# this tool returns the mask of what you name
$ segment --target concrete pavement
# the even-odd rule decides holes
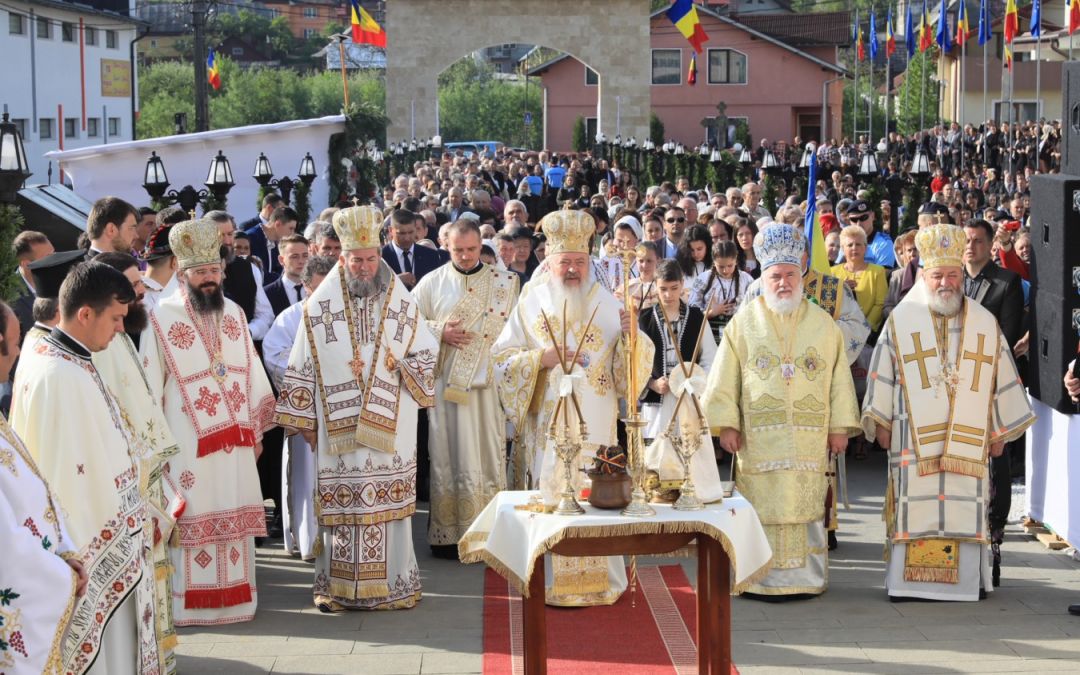
[[[734,598],[733,658],[742,673],[961,673],[1080,672],[1080,618],[1066,615],[1066,605],[1080,601],[1080,565],[1059,552],[1050,552],[1011,523],[1005,541],[1002,586],[980,603],[888,603],[883,586],[883,524],[880,519],[885,471],[885,455],[873,454],[866,461],[849,461],[851,510],[841,510],[840,548],[830,556],[830,590],[821,598],[798,603],[768,604]],[[280,547],[259,549],[258,569],[259,609],[254,622],[224,627],[181,629],[178,661],[181,674],[226,673],[353,673],[367,675],[480,673],[482,664],[482,598],[483,566],[433,559],[425,542],[426,503],[414,519],[414,534],[425,594],[418,608],[407,611],[322,615],[311,605],[311,565],[286,555]],[[682,559],[689,578],[694,579],[695,563]]]

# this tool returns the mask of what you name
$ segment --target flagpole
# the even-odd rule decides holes
[[[1041,26],[1037,37],[1036,48],[1036,97],[1035,95],[1037,109],[1035,115],[1036,121],[1040,117],[1039,113],[1041,108]]]
[[[967,36],[965,31],[965,38],[961,45],[961,56],[957,70],[957,78],[959,82],[959,107],[958,121],[960,128],[960,163],[961,173],[963,173],[965,156],[965,134],[964,129],[966,124],[964,112],[965,112],[966,84],[965,70],[966,66],[966,42]]]
[[[921,60],[921,88],[920,111],[920,131],[925,131],[925,112],[927,77],[927,73],[925,51],[921,51],[919,57]]]
[[[891,62],[888,52],[888,47],[886,47],[886,72],[885,105],[885,116],[884,133],[886,141],[886,150],[888,153],[888,143],[890,108],[891,80],[890,74],[891,66]]]
[[[343,97],[345,110],[348,110],[349,106],[349,97],[346,64],[346,54],[344,44],[345,40],[345,36],[338,36],[338,41],[341,66],[341,72],[343,88]]]

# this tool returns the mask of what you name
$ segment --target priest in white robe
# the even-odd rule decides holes
[[[862,415],[864,433],[890,452],[884,511],[886,527],[886,589],[890,599],[976,601],[993,590],[988,544],[989,458],[1001,455],[1005,443],[1021,436],[1036,419],[997,319],[979,304],[964,297],[963,257],[967,240],[964,229],[940,223],[921,229],[915,238],[923,271],[920,280],[888,317],[872,357]]]
[[[315,465],[314,452],[301,433],[285,436],[282,464],[282,521],[284,549],[289,553],[297,552],[303,560],[309,560],[315,557],[314,545],[317,538],[317,525],[313,492]],[[263,360],[271,379],[278,390],[282,389],[290,355],[297,336],[303,336],[300,330],[304,307],[303,302],[296,302],[281,312],[276,318],[263,340]],[[305,265],[301,278],[309,298],[336,263],[336,258],[312,256]]]
[[[413,548],[411,527],[416,498],[416,429],[418,408],[433,406],[435,364],[440,346],[417,309],[416,300],[381,259],[379,237],[383,218],[378,208],[356,205],[335,213],[333,225],[341,241],[343,254],[322,285],[305,301],[301,332],[294,343],[277,406],[277,423],[288,431],[302,433],[316,449],[315,493],[318,511],[319,537],[315,544],[314,604],[322,611],[412,608],[421,598],[421,582]]]
[[[503,331],[492,347],[500,400],[515,430],[513,467],[527,488],[539,487],[545,504],[554,507],[565,483],[562,465],[557,459],[549,429],[560,393],[570,387],[576,394],[587,426],[573,475],[575,491],[583,487],[583,468],[591,465],[598,447],[617,445],[616,429],[620,398],[636,401],[639,392],[627,392],[623,335],[629,330],[630,319],[617,299],[595,277],[589,250],[596,224],[588,212],[564,210],[548,214],[540,223],[547,238],[546,271],[527,284]],[[626,587],[625,569],[621,557],[606,558],[547,556],[547,604],[566,606],[583,606],[614,603]],[[635,355],[640,373],[650,372],[654,345],[644,336]],[[569,375],[564,374],[560,352],[572,369]],[[545,327],[545,316],[557,343]],[[577,420],[572,419],[568,427],[576,430]]]
[[[141,489],[146,478],[141,471],[141,458],[150,453],[144,441],[131,425],[129,415],[107,388],[91,359],[91,353],[104,350],[122,325],[122,319],[134,295],[130,282],[118,271],[100,263],[88,262],[75,267],[60,288],[61,319],[57,327],[22,356],[15,385],[11,422],[59,502],[71,544],[89,577],[86,593],[76,602],[67,632],[60,646],[65,671],[76,673],[162,673],[164,666],[155,633],[154,571],[147,525],[148,511]]]
[[[203,219],[174,224],[169,236],[171,248],[178,260],[182,279],[181,291],[162,301],[151,315],[150,328],[141,343],[147,377],[156,399],[163,401],[165,417],[180,449],[170,461],[170,474],[183,492],[186,504],[176,523],[179,546],[172,548],[174,616],[176,626],[233,623],[253,619],[257,604],[254,537],[266,535],[265,513],[255,465],[264,431],[270,427],[273,409],[273,393],[252,342],[242,308],[223,297],[219,231],[216,222]]]
[[[435,373],[435,406],[429,412],[428,448],[431,466],[430,513],[427,540],[436,556],[457,559],[457,543],[480,512],[506,484],[506,424],[495,383],[491,347],[501,332],[518,298],[518,276],[480,263],[481,235],[475,221],[463,220],[449,226],[446,233],[451,261],[425,276],[412,291],[433,335],[439,336],[442,344]]]
[[[4,562],[0,567],[0,671],[12,675],[50,675],[63,672],[61,645],[76,599],[85,589],[87,578],[66,529],[57,501],[25,447],[4,418],[0,415],[0,540],[4,546]],[[0,348],[0,379],[6,379],[19,353],[19,322],[10,308],[0,302],[0,322],[4,327]]]

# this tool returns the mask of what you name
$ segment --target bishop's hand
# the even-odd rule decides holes
[[[66,561],[76,575],[77,579],[76,587],[75,591],[76,597],[82,597],[85,593],[88,581],[88,575],[81,561],[75,558],[67,558]]]
[[[629,333],[631,325],[631,317],[629,313],[627,313],[625,309],[619,309],[621,329],[623,333]]]
[[[542,352],[540,363],[542,368],[546,369],[550,369],[562,363],[559,357],[559,350],[554,347],[549,347]],[[575,361],[580,365],[584,366],[584,354],[579,354],[573,350],[565,350],[565,362],[570,363]]]
[[[1004,449],[1004,442],[1002,441],[991,443],[989,451],[989,456],[992,458],[996,458],[1002,456]]]
[[[735,454],[741,450],[741,434],[738,430],[731,428],[724,428],[719,435],[719,441],[722,448],[727,452],[731,454]]]
[[[887,428],[880,424],[876,426],[875,438],[879,446],[888,451],[891,446],[891,432],[892,434],[891,425]]]
[[[835,457],[838,456],[846,451],[848,440],[847,434],[843,433],[828,433],[827,443],[831,456]]]

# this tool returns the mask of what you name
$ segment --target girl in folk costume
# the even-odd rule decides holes
[[[599,261],[609,282],[609,287],[618,288],[623,282],[623,261],[620,252],[636,249],[642,237],[642,232],[640,224],[635,216],[627,214],[617,220],[613,233],[613,254],[602,256]],[[630,270],[630,279],[636,279],[640,273],[635,261]]]
[[[639,311],[652,307],[658,300],[655,275],[658,261],[658,251],[655,242],[646,241],[637,246],[637,277],[631,276],[628,283],[623,286],[621,278],[613,293],[621,303],[627,293],[638,302]]]
[[[722,487],[707,425],[700,425],[703,410],[699,402],[705,388],[706,374],[711,366],[717,347],[707,325],[703,311],[682,301],[684,279],[681,268],[674,259],[661,261],[657,269],[658,304],[640,314],[639,327],[655,344],[652,372],[643,401],[646,421],[645,438],[653,439],[646,451],[646,467],[658,473],[661,490],[678,488],[684,476],[681,463],[669,439],[672,434],[698,435],[701,444],[690,463],[691,476],[699,497],[706,502],[722,498]]]
[[[693,279],[698,275],[708,270],[709,266],[708,260],[712,242],[707,228],[702,225],[692,225],[686,232],[683,240],[679,245],[676,257],[685,277]]]
[[[718,241],[713,246],[712,253],[713,263],[712,268],[696,277],[692,285],[689,302],[691,306],[706,312],[711,331],[717,343],[721,341],[724,328],[739,306],[753,280],[752,276],[738,268],[738,245],[732,241]]]

